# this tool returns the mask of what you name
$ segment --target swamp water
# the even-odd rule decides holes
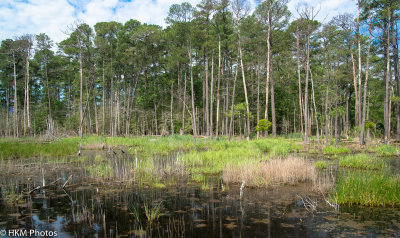
[[[312,190],[312,184],[307,183],[294,186],[283,186],[267,189],[256,189],[245,187],[242,199],[240,197],[240,185],[225,185],[219,176],[205,176],[203,182],[194,182],[187,176],[178,173],[162,174],[174,167],[176,156],[168,156],[155,160],[154,168],[160,175],[166,186],[155,186],[130,176],[129,166],[136,163],[135,158],[117,151],[118,155],[108,156],[103,152],[90,152],[82,158],[66,158],[53,160],[37,159],[26,159],[2,161],[0,165],[0,230],[28,229],[57,231],[58,237],[400,237],[400,208],[341,207],[337,213],[325,203],[325,198]],[[109,159],[108,163],[113,176],[99,179],[89,172],[88,166],[94,162],[99,154]]]

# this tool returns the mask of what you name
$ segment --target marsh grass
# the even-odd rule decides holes
[[[346,171],[341,173],[337,181],[335,192],[331,194],[331,200],[336,201],[340,204],[353,205],[355,204],[369,206],[400,206],[400,179],[399,175],[393,175],[386,171]]]
[[[355,155],[350,155],[343,157],[339,157],[339,165],[340,167],[344,167],[362,169],[368,169],[372,170],[377,169],[381,169],[387,166],[385,162],[382,158],[378,158],[372,155],[364,154],[359,154]]]
[[[331,146],[324,147],[322,151],[324,155],[332,155],[347,154],[351,153],[351,150],[348,148],[341,146],[336,147],[331,145]]]
[[[161,213],[162,207],[162,202],[161,202],[151,206],[149,206],[149,205],[145,203],[144,205],[145,213],[147,220],[148,224],[152,224],[159,219],[159,217],[163,214]]]
[[[326,169],[328,167],[328,163],[325,161],[316,161],[314,164],[315,168],[320,169]]]
[[[0,140],[0,158],[5,159],[27,158],[38,157],[49,157],[51,156],[56,157],[69,155],[76,154],[78,150],[79,144],[79,138],[64,138],[58,141],[48,142],[44,142],[36,141],[32,139],[26,139],[17,141],[12,139],[4,139]]]
[[[398,156],[400,153],[400,148],[393,145],[381,145],[377,147],[370,147],[367,149],[371,152],[375,152],[377,155],[382,156]]]
[[[294,157],[290,157],[285,159],[273,159],[266,161],[254,161],[248,162],[245,166],[234,164],[228,164],[226,169],[223,173],[223,178],[225,182],[232,183],[239,183],[244,180],[247,185],[255,187],[263,187],[272,185],[287,184],[293,185],[301,182],[312,181],[315,176],[316,171],[313,165],[302,158]]]
[[[111,178],[115,176],[114,170],[111,165],[110,163],[99,163],[101,164],[97,164],[87,165],[86,168],[88,171],[90,177],[97,178],[106,179]]]
[[[6,187],[2,189],[2,192],[3,200],[7,205],[11,206],[15,204],[16,203],[19,196],[16,192],[12,186],[8,187]]]
[[[290,153],[298,151],[299,147],[292,142],[279,138],[270,138],[266,139],[263,139],[251,141],[250,142],[246,141],[235,140],[230,142],[226,141],[218,141],[211,145],[210,144],[208,149],[204,151],[195,151],[193,150],[188,153],[182,155],[182,163],[188,168],[188,172],[192,174],[206,174],[210,175],[215,174],[219,174],[227,169],[228,165],[239,167],[244,167],[256,161],[266,161],[273,157],[281,156],[282,157],[288,156]]]

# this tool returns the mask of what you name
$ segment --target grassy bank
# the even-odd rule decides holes
[[[29,158],[36,157],[47,157],[51,156],[56,157],[69,155],[76,154],[79,148],[79,138],[63,138],[63,139],[51,142],[41,142],[37,140],[33,140],[31,137],[26,139],[19,140],[11,139],[4,139],[0,140],[0,158],[3,159]]]

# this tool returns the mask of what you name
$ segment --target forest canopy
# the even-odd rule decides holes
[[[362,145],[367,135],[381,137],[387,142],[392,138],[400,139],[399,30],[400,2],[396,0],[355,0],[358,11],[353,14],[340,14],[323,24],[317,20],[319,7],[298,6],[298,17],[294,18],[288,8],[288,0],[261,0],[251,14],[245,0],[203,0],[196,6],[186,3],[171,5],[166,20],[167,27],[143,23],[133,19],[126,22],[98,22],[92,27],[82,21],[68,27],[68,38],[55,44],[46,33],[35,35],[27,34],[1,41],[0,50],[0,136],[12,136],[105,134],[110,136],[188,134],[216,137],[223,135],[247,137],[296,133],[302,135],[305,141],[311,136],[324,137],[327,143],[334,138],[338,139],[342,136],[358,136]]]

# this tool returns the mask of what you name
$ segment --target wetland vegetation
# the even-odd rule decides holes
[[[166,15],[164,27],[131,19],[123,23],[113,21],[90,24],[80,21],[68,26],[64,40],[55,44],[46,33],[20,35],[12,39],[1,39],[0,50],[0,230],[21,229],[55,230],[62,237],[301,237],[367,237],[400,235],[400,103],[399,36],[400,2],[396,0],[357,1],[350,4],[358,10],[352,14],[341,14],[319,23],[318,8],[299,4],[296,14],[290,11],[288,0],[199,0],[196,7],[187,2],[171,5]],[[6,10],[19,9],[18,4],[31,5],[30,1],[12,1]],[[113,12],[137,1],[118,1]],[[252,11],[248,11],[248,2],[255,2]],[[73,6],[84,12],[86,7]],[[91,1],[77,1],[77,5],[86,3]]]
[[[348,229],[349,234],[370,234],[362,227],[363,221],[346,216],[354,209],[370,222],[369,226],[378,234],[390,235],[390,228],[384,229],[376,223],[374,214],[391,211],[400,214],[399,164],[397,157],[381,155],[379,147],[374,152],[324,155],[313,140],[310,150],[319,150],[320,154],[308,153],[300,138],[266,138],[248,141],[238,138],[198,138],[196,150],[191,136],[176,136],[162,137],[152,136],[119,138],[96,136],[83,137],[81,156],[77,155],[81,138],[65,138],[53,141],[39,141],[31,138],[11,139],[2,139],[0,145],[3,149],[0,167],[1,179],[1,199],[4,212],[0,214],[4,228],[34,226],[46,219],[44,227],[68,236],[73,233],[89,236],[154,236],[159,237],[198,236],[199,231],[210,232],[210,236],[229,236],[233,234],[260,235],[264,228],[273,235],[279,235],[282,229],[290,234],[300,227],[301,234],[324,232],[328,234],[341,234],[341,229]],[[355,222],[361,227],[342,224],[346,220]],[[343,142],[338,148],[355,148]],[[46,147],[46,151],[42,154],[33,149]],[[375,207],[375,213],[370,214],[367,207]],[[397,226],[388,221],[384,223],[389,227]],[[321,228],[334,224],[330,229]],[[60,220],[66,225],[58,225]],[[22,146],[9,146],[17,143]]]

